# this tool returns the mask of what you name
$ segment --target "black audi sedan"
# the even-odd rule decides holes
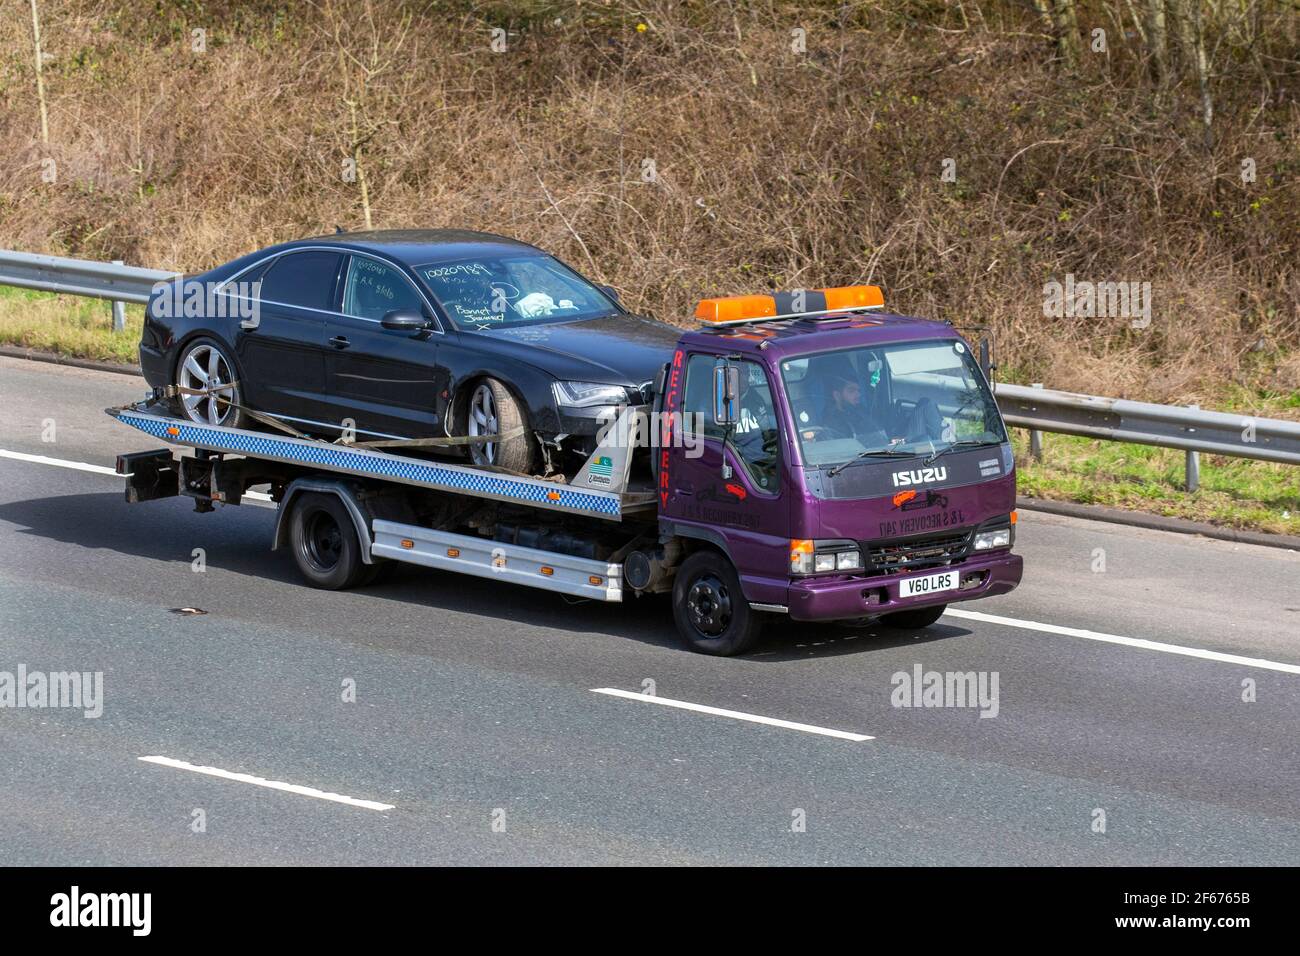
[[[331,437],[351,428],[358,440],[504,435],[502,442],[467,444],[474,462],[532,474],[592,452],[601,419],[611,406],[646,403],[657,371],[669,360],[680,329],[626,312],[611,288],[598,286],[535,246],[490,234],[453,230],[359,232],[284,243],[155,288],[148,306],[140,348],[141,370],[156,393],[170,395],[178,413],[199,423],[257,427],[257,415],[272,417],[303,433]]]

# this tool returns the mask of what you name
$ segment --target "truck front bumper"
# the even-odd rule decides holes
[[[911,609],[970,600],[1011,592],[1021,581],[1023,564],[1020,556],[1006,551],[977,558],[969,558],[956,565],[875,577],[836,577],[796,579],[788,587],[787,607],[791,619],[805,621],[823,621],[857,619]],[[930,574],[947,570],[958,570],[962,588],[923,596],[899,598],[899,583],[902,579]]]

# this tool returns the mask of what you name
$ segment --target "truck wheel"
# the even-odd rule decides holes
[[[295,500],[290,518],[290,536],[294,558],[301,573],[311,586],[331,590],[342,590],[361,584],[371,572],[371,567],[363,562],[355,525],[343,503],[334,494],[304,493]]]
[[[535,470],[537,456],[534,437],[527,429],[527,416],[515,398],[502,383],[491,377],[478,383],[470,397],[467,421],[467,432],[471,436],[500,434],[522,426],[525,430],[522,434],[504,441],[470,445],[473,464],[498,466],[514,472],[530,474]]]
[[[921,608],[883,615],[880,619],[882,624],[888,627],[902,629],[916,629],[928,627],[938,621],[946,609],[946,604],[937,606]]]
[[[763,622],[762,616],[752,610],[744,597],[738,575],[728,560],[716,552],[705,550],[696,553],[683,562],[675,577],[673,596],[674,616],[679,632],[692,649],[709,655],[728,656],[743,653],[753,647],[760,635]]]

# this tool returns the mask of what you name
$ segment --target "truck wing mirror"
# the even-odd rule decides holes
[[[725,426],[734,425],[738,421],[739,377],[739,370],[737,366],[729,364],[714,366],[713,419],[715,425]]]
[[[992,347],[992,340],[990,336],[982,336],[979,342],[979,364],[987,381],[992,385],[993,381],[993,375],[997,367],[993,360]]]

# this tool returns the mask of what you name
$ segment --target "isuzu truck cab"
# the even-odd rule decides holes
[[[703,452],[688,458],[670,441],[657,451],[660,535],[689,542],[695,547],[675,573],[677,624],[698,649],[727,654],[750,646],[766,612],[810,622],[876,617],[905,628],[934,624],[949,603],[1009,592],[1021,581],[1022,559],[1014,553],[1016,480],[1012,449],[986,375],[967,343],[949,324],[884,313],[878,287],[850,287],[797,294],[705,300],[696,311],[705,328],[683,334],[667,374],[662,403],[672,427],[695,428]]]
[[[689,647],[708,654],[735,655],[753,647],[764,622],[777,614],[808,623],[878,618],[888,625],[914,629],[934,624],[949,604],[1010,592],[1021,581],[1022,559],[1014,554],[1016,479],[1012,448],[990,386],[989,344],[973,347],[949,324],[886,313],[878,287],[858,286],[707,300],[698,305],[700,328],[683,332],[652,389],[653,404],[622,409],[601,435],[595,451],[574,475],[527,475],[451,461],[424,442],[359,442],[198,423],[176,418],[158,396],[107,411],[116,419],[194,453],[175,459],[169,449],[118,456],[129,503],[186,494],[201,512],[236,504],[260,487],[279,508],[271,547],[288,547],[308,584],[335,590],[369,583],[390,563],[399,561],[606,602],[620,602],[629,594],[669,593],[677,628]]]

